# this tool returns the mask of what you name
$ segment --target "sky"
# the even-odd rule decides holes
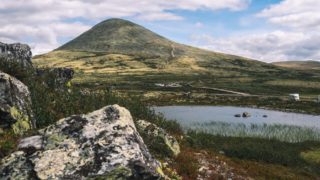
[[[35,0],[0,0],[0,41],[6,43],[13,43],[18,42],[30,44],[34,55],[48,52],[71,40],[101,21],[111,18],[122,18],[132,21],[174,41],[218,52],[233,54],[268,62],[291,60],[320,60],[320,0],[156,0]]]

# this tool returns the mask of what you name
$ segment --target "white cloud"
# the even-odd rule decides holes
[[[300,32],[273,31],[273,32],[254,34],[250,34],[225,38],[215,38],[211,36],[207,35],[203,35],[199,36],[195,35],[191,37],[194,45],[204,48],[216,51],[238,55],[248,57],[255,59],[262,60],[268,62],[280,61],[285,60],[305,60],[303,59],[320,60],[320,54],[319,50],[320,44],[320,35],[307,34]]]
[[[266,8],[255,16],[262,20],[266,19],[275,30],[264,32],[265,33],[253,32],[224,38],[217,38],[206,35],[196,35],[192,37],[194,45],[216,51],[234,54],[264,61],[269,62],[287,60],[320,60],[320,0],[284,0],[279,3]],[[247,24],[247,19],[241,19],[240,24],[245,25]]]
[[[89,0],[35,0],[1,0],[0,7],[0,40],[8,42],[13,42],[20,41],[33,44],[33,50],[37,53],[43,53],[59,46],[58,38],[74,37],[80,33],[90,28],[81,21],[74,23],[74,20],[79,18],[89,20],[92,22],[98,22],[110,17],[133,17],[148,21],[163,20],[180,20],[184,18],[174,13],[171,10],[187,10],[192,11],[202,9],[212,10],[227,9],[234,11],[245,9],[249,4],[251,0],[169,0],[171,1],[163,0],[159,1],[145,0]]]
[[[269,7],[264,10],[258,14],[258,17],[263,17],[267,18],[269,22],[281,26],[286,27],[295,28],[299,30],[320,30],[320,0],[285,0],[280,3]]]

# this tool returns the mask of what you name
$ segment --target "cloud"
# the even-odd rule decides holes
[[[268,62],[288,60],[320,60],[320,10],[320,0],[283,0],[276,4],[270,6],[264,9],[255,16],[263,20],[269,21],[269,29],[274,29],[268,31],[263,29],[264,33],[254,32],[247,33],[243,32],[239,32],[237,36],[234,35],[230,37],[222,38],[217,38],[210,35],[193,35],[191,39],[194,45],[215,51],[234,54]],[[240,25],[246,25],[248,19],[240,19]]]
[[[320,30],[320,15],[319,11],[320,7],[320,0],[285,0],[277,4],[271,6],[265,9],[256,16],[261,17],[267,18],[270,23],[285,27],[294,28],[298,30]]]
[[[250,0],[217,0],[213,1],[209,0],[174,0],[168,1],[164,0],[160,1],[144,0],[90,0],[91,1],[83,0],[13,0],[1,0],[0,7],[0,40],[8,42],[25,42],[33,45],[33,51],[40,53],[46,52],[60,45],[59,39],[74,37],[85,30],[89,29],[89,25],[84,22],[88,21],[96,23],[110,17],[125,17],[136,18],[147,21],[166,20],[182,20],[183,17],[171,12],[175,10],[184,10],[193,11],[205,9],[213,11],[220,9],[228,9],[232,11],[236,11],[244,9],[249,6]]]
[[[306,59],[311,60],[320,60],[320,54],[319,50],[320,44],[320,35],[312,34],[307,34],[299,32],[273,31],[267,33],[247,34],[225,38],[216,38],[209,35],[195,35],[191,37],[193,45],[202,47],[203,48],[215,51],[233,54],[247,57],[264,61],[269,62],[288,60],[302,60]]]

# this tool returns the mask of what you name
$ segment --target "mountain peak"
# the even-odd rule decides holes
[[[99,23],[100,24],[106,24],[110,23],[115,24],[129,24],[133,25],[136,24],[132,22],[124,19],[118,18],[111,18],[106,20],[105,20]]]
[[[57,49],[58,50],[84,51],[91,52],[117,53],[124,54],[142,54],[156,56],[164,56],[169,57],[172,49],[173,42],[161,36],[160,36],[141,26],[132,22],[125,20],[116,18],[112,18],[101,22],[90,29],[73,40],[69,42]]]

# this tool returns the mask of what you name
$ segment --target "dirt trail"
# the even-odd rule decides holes
[[[218,88],[204,87],[198,87],[198,89],[210,90],[219,91],[227,93],[228,93],[244,96],[253,96],[253,95],[246,93],[235,91],[224,89]]]

